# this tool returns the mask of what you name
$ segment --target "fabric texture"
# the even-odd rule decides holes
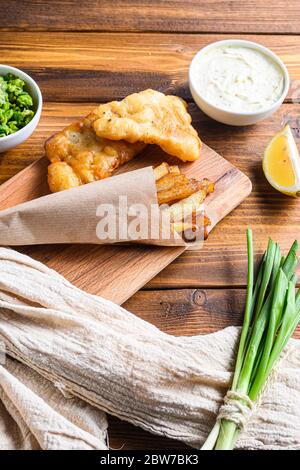
[[[105,411],[154,433],[182,441],[197,448],[201,446],[212,427],[231,381],[239,332],[238,328],[230,327],[216,333],[203,336],[185,337],[174,337],[166,334],[122,308],[104,299],[83,292],[72,285],[56,272],[37,262],[12,250],[0,248],[0,338],[5,344],[7,353],[44,378],[70,394],[101,410]],[[258,449],[300,449],[300,342],[291,339],[289,351],[261,397],[260,405],[243,431],[237,444],[237,448]],[[4,379],[8,373],[8,368],[3,374]],[[81,435],[81,445],[86,437]]]
[[[33,370],[16,361],[6,357],[5,364],[0,367],[0,395],[2,410],[0,407],[0,449],[39,450],[81,450],[107,449],[106,440],[107,421],[104,413],[97,410],[81,400],[66,394],[50,382],[42,377]]]

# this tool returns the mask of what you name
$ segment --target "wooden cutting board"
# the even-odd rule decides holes
[[[43,245],[17,248],[22,252],[27,254],[56,270],[77,286],[85,291],[102,296],[117,303],[121,304],[130,297],[177,257],[185,251],[185,247],[162,247],[135,245],[130,246],[60,245]],[[181,170],[187,175],[199,179],[206,177],[215,182],[215,192],[207,197],[205,210],[211,221],[210,230],[232,210],[242,202],[251,192],[251,183],[248,177],[209,147],[204,144],[200,159],[192,163],[180,163]],[[43,157],[0,186],[0,210],[4,209],[49,193],[46,178],[48,161]],[[165,154],[158,148],[154,146],[148,146],[144,152],[134,160],[123,166],[118,173],[151,165],[157,165],[163,161],[178,164],[178,161]]]

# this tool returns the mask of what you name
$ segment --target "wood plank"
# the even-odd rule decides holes
[[[180,289],[139,291],[132,297],[125,302],[124,307],[142,319],[151,323],[166,333],[177,336],[187,336],[202,335],[212,333],[229,326],[237,326],[242,325],[246,294],[246,289],[237,288],[229,289]],[[293,337],[300,339],[300,325]]]
[[[1,33],[0,50],[1,62],[22,68],[35,78],[41,87],[44,100],[49,101],[71,102],[104,101],[122,98],[130,93],[151,87],[168,93],[176,94],[191,101],[187,80],[188,66],[194,54],[200,49],[211,42],[228,37],[219,34],[199,35],[173,34],[127,34],[81,33],[79,38],[77,33],[17,33],[17,40],[15,33],[5,32]],[[256,41],[270,48],[281,57],[288,67],[292,83],[288,100],[300,101],[300,36],[272,36],[234,35],[230,37],[242,38]]]
[[[271,236],[282,245],[283,250],[287,250],[289,245],[299,234],[300,220],[299,201],[285,197],[271,188],[265,179],[261,169],[261,156],[268,141],[286,122],[290,124],[300,145],[300,126],[299,117],[300,105],[287,104],[282,106],[278,112],[269,119],[254,126],[243,128],[235,128],[216,123],[203,115],[194,104],[190,106],[194,124],[203,140],[211,147],[215,149],[232,163],[249,176],[253,184],[253,191],[246,201],[225,218],[211,234],[202,250],[186,253],[151,281],[149,288],[224,286],[244,286],[246,282],[246,249],[245,230],[248,225],[254,229],[255,247],[258,258],[265,248],[268,236]],[[0,157],[0,183],[4,181],[40,156],[43,152],[44,139],[61,128],[72,120],[86,114],[94,104],[73,104],[45,103],[42,118],[38,128],[31,138],[22,145]]]
[[[77,2],[64,0],[42,1],[22,0],[22,9],[19,0],[0,0],[0,7],[5,19],[1,23],[1,30],[44,30],[107,31],[156,31],[209,32],[218,31],[222,32],[289,33],[300,33],[300,25],[299,4],[297,0],[291,0],[287,2],[282,0],[246,0],[242,2],[238,0],[207,0],[203,3],[196,0],[143,0],[138,2],[130,0],[117,0],[113,2],[109,0]]]
[[[167,333],[177,335],[193,335],[210,333],[231,325],[241,325],[245,300],[245,289],[179,289],[178,290],[140,291],[125,303],[124,307],[145,320],[150,322]],[[175,441],[152,435],[140,429],[114,418],[109,417],[109,430],[110,444],[112,448],[127,450],[146,449],[184,449],[183,444]],[[300,328],[298,328],[294,338],[300,338]]]
[[[166,333],[177,336],[191,336],[201,334],[209,334],[231,325],[237,326],[242,323],[244,305],[246,289],[167,289],[165,290],[159,290],[139,291],[132,297],[125,302],[124,307],[142,319],[151,323]]]
[[[107,299],[120,304],[130,297],[177,257],[185,251],[185,246],[170,247],[160,246],[139,245],[121,246],[117,244],[106,246],[69,244],[65,245],[43,245],[20,247],[21,251],[46,264],[60,273],[77,286],[93,294],[100,295]],[[187,163],[180,162],[179,166],[182,172],[189,176],[200,180],[204,176],[215,183],[215,192],[207,197],[205,203],[205,211],[211,222],[208,228],[210,230],[232,210],[246,198],[251,190],[251,182],[247,177],[213,150],[203,144],[202,151],[202,158],[196,161]],[[43,157],[9,180],[0,187],[0,211],[50,193],[47,184],[47,171],[48,161]],[[139,157],[122,166],[116,173],[122,173],[166,161],[172,164],[179,161],[165,154],[158,148],[149,145]],[[12,243],[4,236],[6,245]],[[95,216],[94,224],[96,229],[98,220]],[[61,243],[57,239],[51,242]],[[4,220],[4,227],[8,224]]]
[[[122,421],[115,417],[108,415],[108,431],[110,450],[119,450],[123,451],[130,450],[160,450],[165,452],[172,449],[177,450],[192,450],[190,447],[186,446],[182,443],[174,440],[155,435],[124,421]]]

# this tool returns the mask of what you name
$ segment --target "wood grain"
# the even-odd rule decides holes
[[[108,418],[108,432],[110,449],[115,450],[120,450],[124,451],[129,450],[159,450],[164,451],[174,449],[179,450],[191,451],[191,448],[180,442],[152,434],[140,428],[134,426],[109,415]]]
[[[172,335],[189,336],[212,333],[231,325],[240,325],[242,321],[244,305],[245,305],[245,289],[228,289],[224,290],[216,289],[172,289],[170,290],[162,290],[142,291],[138,292],[125,303],[124,307],[144,320],[153,324],[161,330]]]
[[[253,191],[250,197],[215,229],[201,251],[186,253],[149,283],[147,288],[173,288],[169,290],[140,291],[125,303],[126,308],[171,334],[203,334],[241,321],[245,289],[224,289],[229,286],[246,286],[246,249],[245,230],[248,224],[253,226],[257,258],[265,246],[269,234],[280,242],[284,249],[299,234],[300,222],[299,201],[293,201],[273,191],[266,182],[261,171],[261,154],[268,140],[286,121],[291,124],[296,136],[300,137],[299,111],[300,93],[300,37],[300,19],[299,0],[245,0],[170,1],[162,0],[145,0],[138,2],[130,0],[108,0],[79,2],[74,0],[47,1],[35,0],[0,0],[1,62],[23,68],[33,75],[41,86],[45,103],[42,119],[36,132],[26,143],[0,157],[0,184],[38,158],[42,154],[44,138],[68,123],[71,116],[75,118],[86,113],[92,103],[120,98],[129,93],[149,87],[176,94],[190,101],[187,79],[188,64],[196,51],[210,42],[230,37],[241,37],[259,42],[273,49],[287,64],[293,84],[286,102],[274,117],[255,126],[238,129],[220,125],[208,119],[192,105],[193,119],[205,142],[247,174],[253,182]],[[109,417],[110,446],[115,449],[184,449],[183,444],[149,434],[124,422]],[[136,31],[164,32],[164,34],[142,34],[128,33]],[[218,289],[198,288],[217,285]],[[51,250],[47,255],[50,262],[52,258]],[[48,31],[31,33],[18,31]],[[108,35],[99,31],[112,31]]]
[[[37,30],[114,31],[164,31],[197,32],[217,32],[292,33],[296,34],[300,32],[300,25],[299,4],[297,0],[284,1],[280,0],[246,0],[242,2],[238,0],[208,0],[204,2],[197,0],[144,0],[140,1],[126,0],[104,0],[98,1],[88,0],[84,2],[60,0],[46,1],[22,0],[22,9],[20,5],[20,0],[0,0],[1,11],[5,13],[0,25],[2,30]]]
[[[191,59],[199,49],[216,40],[226,39],[227,35],[213,34],[204,35],[170,34],[118,34],[96,33],[69,33],[18,33],[17,42],[15,33],[1,32],[0,50],[1,62],[24,69],[38,81],[45,101],[76,102],[99,102],[122,98],[128,94],[148,88],[152,88],[169,93],[174,93],[189,101],[191,97],[187,83],[188,69]],[[287,100],[300,101],[300,36],[274,36],[232,35],[232,37],[254,40],[270,48],[281,57],[288,67],[292,83]]]
[[[141,245],[122,246],[68,245],[60,246],[54,245],[22,247],[23,251],[64,275],[68,280],[84,290],[96,294],[120,304],[130,297],[177,257],[185,251],[185,247],[157,247]],[[215,192],[208,196],[205,202],[205,211],[211,222],[209,231],[232,210],[246,198],[251,190],[251,182],[246,176],[210,148],[203,144],[201,159],[191,163],[179,163],[182,172],[189,176],[200,180],[203,175],[215,183]],[[43,157],[9,180],[0,187],[0,209],[5,209],[49,193],[47,185],[47,169],[48,161]],[[158,147],[148,146],[142,155],[123,166],[115,173],[120,173],[160,163],[165,160],[170,163],[179,162],[164,154]]]
[[[211,234],[202,250],[186,253],[151,281],[147,288],[227,286],[246,286],[246,246],[245,233],[247,226],[251,226],[254,232],[256,259],[261,255],[266,246],[268,235],[280,242],[283,250],[287,250],[291,242],[299,236],[300,220],[299,201],[285,197],[271,188],[264,177],[261,167],[261,160],[264,148],[269,140],[285,123],[289,122],[299,143],[300,143],[300,124],[299,117],[300,105],[287,104],[282,106],[278,112],[269,119],[254,126],[243,128],[235,128],[219,124],[204,116],[194,104],[190,106],[194,124],[203,140],[211,147],[215,149],[250,178],[253,184],[253,191],[246,201],[225,218]],[[31,138],[22,145],[0,157],[0,182],[3,182],[40,156],[43,152],[44,139],[71,121],[87,113],[95,104],[77,104],[45,103],[42,118],[38,128]]]

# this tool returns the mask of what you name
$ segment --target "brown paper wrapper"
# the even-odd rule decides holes
[[[75,188],[41,197],[5,210],[0,211],[0,245],[7,246],[72,243],[86,244],[139,243],[168,246],[183,246],[187,245],[180,236],[170,230],[170,224],[164,221],[158,206],[155,180],[152,167],[147,167]]]

